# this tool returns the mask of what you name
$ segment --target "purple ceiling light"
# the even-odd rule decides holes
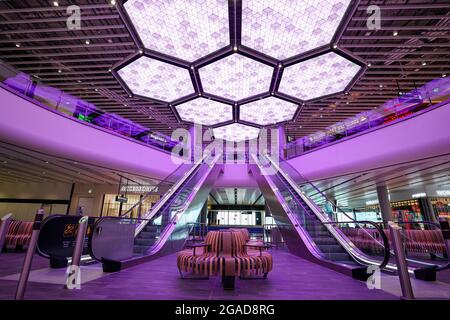
[[[195,92],[188,70],[154,59],[146,57],[141,57],[120,69],[117,73],[132,92],[134,94],[150,98],[167,102],[173,101],[179,98],[194,94]]]
[[[232,124],[223,126],[213,129],[213,134],[216,139],[220,139],[225,140],[237,142],[254,139],[258,137],[260,129],[253,127],[237,123]]]
[[[144,0],[129,0],[123,5],[144,46],[149,49],[192,62],[230,44],[229,34],[228,0],[209,1],[199,0],[184,1],[180,0],[171,1],[159,0],[148,1]]]
[[[180,116],[181,120],[200,124],[209,126],[224,122],[233,120],[233,106],[205,98],[196,98],[198,99],[191,100],[185,103],[180,104],[174,107]]]
[[[281,60],[303,53],[330,43],[352,0],[326,0],[322,1],[312,0],[293,1],[289,0],[242,0],[242,44],[260,52]]]
[[[225,98],[231,100],[236,101],[269,91],[274,69],[274,68],[262,63],[239,54],[233,54],[222,59],[205,66],[199,69],[199,74],[202,82],[203,90],[207,93]]]
[[[267,98],[242,105],[240,107],[240,114],[239,119],[245,121],[253,123],[264,126],[281,122],[286,121],[292,120],[299,105],[274,97],[269,97]]]
[[[333,52],[330,52],[311,59],[303,61],[288,67],[284,71],[278,90],[280,92],[302,100],[309,100],[343,91],[363,67]]]

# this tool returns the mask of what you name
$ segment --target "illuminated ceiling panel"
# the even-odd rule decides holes
[[[278,91],[303,100],[308,100],[343,91],[361,69],[361,66],[354,63],[333,52],[332,52],[295,64],[286,68],[283,73]]]
[[[170,1],[164,0],[128,0],[124,6],[141,40],[146,48],[189,61],[194,61],[230,44],[229,31],[228,0],[174,0]]]
[[[228,121],[233,120],[233,107],[229,105],[204,98],[198,98],[194,100],[191,100],[187,102],[176,106],[178,113],[183,121],[191,122],[209,126]]]
[[[253,127],[237,123],[232,123],[234,124],[227,125],[213,129],[213,134],[216,139],[220,139],[225,140],[237,142],[242,141],[254,139],[258,137],[260,129]]]
[[[243,0],[242,7],[242,44],[273,57],[282,60],[330,43],[349,5],[352,0],[304,0],[300,1],[286,0]]]
[[[199,73],[203,86],[203,90],[207,93],[226,98],[235,101],[259,94],[269,91],[273,73],[273,68],[267,65],[246,57],[239,54],[233,54],[199,69]]]
[[[257,101],[246,104],[240,106],[240,120],[254,123],[260,125],[267,125],[292,120],[298,107],[298,105],[284,100],[273,97],[262,99]]]
[[[169,102],[188,95],[195,93],[195,91],[188,70],[157,60],[146,57],[141,57],[117,71],[118,74],[134,94],[163,101]]]

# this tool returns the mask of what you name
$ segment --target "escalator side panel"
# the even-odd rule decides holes
[[[288,248],[291,253],[310,261],[344,274],[353,277],[356,270],[361,269],[358,267],[352,266],[327,260],[316,253],[311,243],[307,240],[306,232],[297,224],[289,218],[288,212],[283,205],[285,200],[281,197],[278,197],[268,182],[269,177],[262,175],[257,165],[251,165],[250,169],[263,195],[271,210],[272,215],[278,226],[285,242]]]
[[[187,207],[180,215],[178,220],[170,222],[173,224],[167,226],[164,231],[164,234],[168,236],[166,240],[156,245],[148,254],[121,261],[121,269],[127,268],[136,265],[170,254],[177,252],[183,249],[186,240],[192,227],[190,224],[196,222],[213,186],[219,175],[223,170],[222,165],[214,165],[214,166],[205,178],[198,190],[193,190],[186,201]]]

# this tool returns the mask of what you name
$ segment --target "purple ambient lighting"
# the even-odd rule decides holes
[[[118,74],[134,94],[150,98],[168,102],[173,101],[179,98],[195,93],[195,91],[188,70],[161,61],[146,57],[141,57],[119,70]]]
[[[182,120],[209,126],[228,121],[233,120],[233,107],[229,105],[212,100],[204,98],[198,98],[176,106],[175,107]]]
[[[328,0],[324,1],[310,0],[295,1],[289,0],[242,0],[242,44],[246,46],[281,60],[300,54],[330,43],[349,5],[352,0]]]
[[[199,74],[202,81],[204,92],[236,101],[269,91],[271,81],[273,74],[274,68],[267,65],[246,57],[239,54],[233,54],[199,69]]]
[[[299,105],[274,97],[269,97],[257,101],[246,104],[240,106],[240,115],[239,119],[245,121],[253,123],[260,125],[267,125],[292,120]]]
[[[302,100],[309,100],[343,91],[346,87],[353,79],[361,69],[362,67],[333,52],[330,52],[325,54],[290,66],[285,69],[282,77],[278,91]]]
[[[213,129],[213,134],[216,139],[220,139],[225,140],[237,142],[248,140],[256,139],[259,135],[260,129],[253,127],[237,123],[232,123],[234,124],[227,125]]]
[[[128,0],[124,6],[142,42],[146,48],[192,62],[219,49],[229,45],[229,30],[228,1],[224,0],[211,1],[195,0],[184,1],[180,0],[170,1],[156,0],[150,1]]]

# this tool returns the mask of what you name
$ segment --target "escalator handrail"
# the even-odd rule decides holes
[[[330,203],[332,203],[328,197],[319,189],[311,182],[299,173],[296,171],[301,178],[307,183],[309,184],[315,189]],[[334,207],[343,214],[354,223],[358,225],[359,225],[358,221],[351,217],[343,210],[337,205],[333,204],[333,208]],[[381,243],[379,243],[377,239],[376,239],[368,232],[363,228],[362,228],[366,234],[381,245]],[[322,217],[331,222],[335,222],[330,220],[330,218],[326,215],[321,214]],[[268,155],[265,155],[273,165],[275,165],[272,160]],[[311,204],[314,204],[315,208],[319,210],[320,214],[321,213],[323,212],[318,208],[317,207],[314,202]],[[281,168],[279,166],[277,170],[281,172]],[[296,184],[293,180],[292,183],[296,185]],[[306,197],[306,196],[303,192],[302,195]]]
[[[335,223],[317,207],[314,202],[310,201],[298,188],[295,182],[289,182],[290,177],[285,175],[281,168],[275,164],[268,154],[263,155],[268,159],[271,165],[275,167],[282,175],[296,192],[298,193],[300,197],[304,198],[304,201],[311,206],[316,216],[320,219],[322,223]],[[352,256],[358,261],[362,260],[366,264],[374,264],[373,259],[371,258],[363,257],[359,256],[364,253],[358,251],[358,254],[354,253],[355,249],[350,245],[351,241],[344,235],[340,231],[336,230],[333,226],[326,226],[327,228],[332,234],[344,247],[348,253]],[[381,246],[385,246],[382,244],[363,228],[361,228],[365,233],[377,243]],[[387,263],[382,267],[389,267],[389,269],[396,269],[396,267]],[[346,223],[354,223],[359,225],[358,221],[350,217],[351,222],[347,221]],[[384,264],[386,259],[384,258],[380,265],[380,266]],[[365,261],[366,260],[372,260],[372,261]],[[357,248],[354,244],[352,245]],[[345,213],[344,214],[348,217]]]
[[[154,192],[152,191],[148,191],[142,199],[141,199],[125,212],[120,215],[122,217],[124,217],[131,214],[134,209],[139,205],[143,203],[150,195],[154,194]],[[163,180],[156,186],[154,187],[158,187],[168,182],[170,183],[169,177],[177,171],[179,170],[180,166],[175,169],[175,171],[166,178]],[[165,197],[163,197],[159,199],[155,205],[159,203]],[[170,192],[174,186],[173,184],[172,187],[166,192]]]
[[[172,186],[156,204],[152,209],[143,216],[147,220],[151,220],[170,198],[178,190],[180,186],[196,172],[200,167],[203,162],[209,155],[209,153],[205,153],[199,161],[195,163],[193,167],[188,170],[179,181]],[[142,231],[142,230],[149,221],[144,221],[138,225],[136,229],[135,235]]]
[[[391,256],[390,246],[389,241],[385,233],[383,228],[378,224],[371,221],[357,221],[358,223],[367,224],[374,226],[374,227],[380,235],[383,241],[383,252],[384,250],[383,260],[379,267],[381,269],[382,269],[387,266],[388,263]],[[341,222],[334,221],[330,222],[326,222],[323,224],[348,224],[348,222]]]
[[[183,207],[178,209],[177,211],[170,220],[167,224],[162,230],[157,241],[153,244],[151,252],[156,252],[161,244],[161,241],[163,244],[170,233],[169,232],[170,227],[176,224],[179,217],[179,213],[184,212],[186,207],[190,204],[190,201],[186,201]],[[214,158],[211,164],[207,164],[210,168],[207,173],[201,181],[197,183],[193,190],[198,190],[199,186],[202,185],[216,163],[222,155],[218,153]],[[212,155],[209,153],[203,157],[202,160]],[[135,232],[135,236],[139,233]],[[192,178],[193,174],[189,177]],[[199,162],[202,163],[202,161]]]

